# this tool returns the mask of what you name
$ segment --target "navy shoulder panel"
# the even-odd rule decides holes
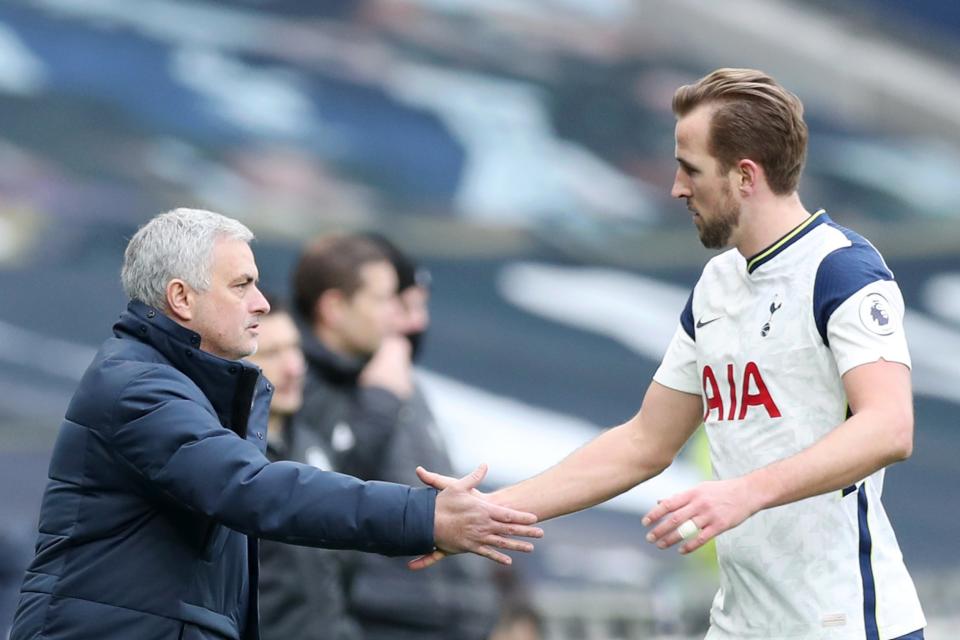
[[[850,246],[837,249],[825,257],[819,266],[815,281],[813,299],[813,311],[817,328],[825,345],[829,345],[827,335],[827,324],[834,311],[854,293],[869,284],[878,281],[889,281],[895,278],[875,248],[864,238],[855,232],[835,224],[830,225],[842,232],[852,242]]]
[[[692,311],[692,303],[693,293],[692,291],[685,305],[680,318],[681,325],[690,338],[695,341],[695,332],[694,319]]]

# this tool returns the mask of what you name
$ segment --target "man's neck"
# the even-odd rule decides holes
[[[334,354],[343,358],[350,360],[357,358],[358,356],[352,353],[338,332],[323,325],[318,325],[314,327],[314,336],[325,348]]]
[[[268,442],[279,443],[283,441],[284,429],[287,416],[275,413],[270,413],[268,420]]]
[[[796,192],[787,196],[778,196],[770,198],[763,202],[752,203],[741,210],[741,216],[737,231],[736,248],[747,259],[761,252],[807,219],[811,214],[804,208]]]

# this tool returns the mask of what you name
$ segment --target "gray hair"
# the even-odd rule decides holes
[[[121,275],[123,288],[128,297],[161,309],[166,309],[166,286],[173,279],[182,279],[198,292],[209,289],[214,244],[218,239],[225,238],[250,242],[254,236],[247,227],[238,221],[210,211],[179,208],[156,216],[139,229],[129,242],[125,251]]]

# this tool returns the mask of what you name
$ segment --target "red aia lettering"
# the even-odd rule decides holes
[[[727,364],[727,382],[729,393],[729,412],[724,416],[724,402],[716,376],[709,365],[705,366],[702,373],[702,383],[705,406],[704,421],[708,419],[712,411],[717,410],[717,421],[732,420],[736,414],[738,420],[744,420],[749,406],[763,406],[770,418],[779,418],[782,414],[770,394],[757,365],[751,361],[745,366],[740,387],[740,405],[739,416],[736,412],[738,401],[734,364]]]
[[[719,420],[723,420],[723,401],[720,395],[719,387],[712,369],[708,364],[704,367],[702,377],[703,395],[706,406],[704,421],[706,420],[712,410],[717,409]]]

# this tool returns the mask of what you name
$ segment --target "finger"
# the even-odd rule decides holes
[[[421,481],[425,484],[439,490],[443,490],[456,482],[456,479],[440,474],[426,470],[421,466],[417,466],[416,472]]]
[[[692,519],[696,525],[705,524],[702,520],[703,516],[697,519],[694,508],[690,505],[687,505],[682,508],[667,514],[656,527],[649,532],[646,537],[647,542],[656,543],[658,547],[663,548],[674,544],[682,538],[677,529],[683,522]]]
[[[408,569],[415,571],[419,571],[430,567],[444,559],[447,555],[446,553],[440,550],[435,550],[430,554],[426,554],[413,559],[408,562]]]
[[[484,541],[488,546],[520,552],[529,553],[534,550],[534,544],[520,540],[516,540],[496,535],[489,535]]]
[[[679,547],[679,553],[685,555],[698,549],[722,532],[718,527],[707,526],[694,538],[687,541]]]
[[[488,546],[483,545],[473,550],[473,553],[480,555],[500,564],[506,565],[508,566],[512,564],[512,559],[508,556]]]
[[[654,523],[657,522],[667,514],[684,506],[690,501],[690,492],[685,492],[657,502],[659,503],[642,518],[641,523],[644,526],[649,526]]]
[[[501,525],[496,528],[496,533],[500,535],[513,536],[518,536],[532,538],[542,538],[544,535],[543,529],[536,527],[521,525]]]
[[[504,523],[516,523],[530,525],[536,523],[538,519],[536,514],[515,510],[507,507],[496,505],[488,505],[490,517],[499,522]]]
[[[466,490],[470,490],[476,488],[482,481],[486,475],[488,468],[485,463],[481,463],[474,471],[455,482]]]

